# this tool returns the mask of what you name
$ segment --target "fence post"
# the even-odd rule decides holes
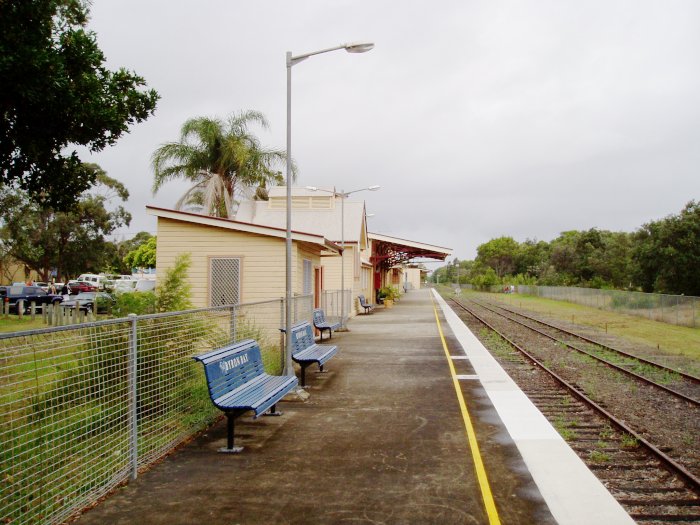
[[[230,334],[231,342],[237,342],[237,334],[236,311],[236,306],[235,304],[231,307],[230,330]]]
[[[129,340],[128,361],[128,376],[129,390],[128,407],[129,405],[131,465],[131,480],[137,479],[138,471],[138,439],[137,416],[137,343],[137,314],[129,314],[131,328]]]
[[[281,368],[283,371],[285,367],[286,357],[286,351],[285,338],[286,332],[285,332],[280,331],[280,362]],[[281,297],[280,302],[280,321],[279,326],[284,327],[285,331],[288,329],[285,325],[286,321],[285,317],[285,306],[284,308],[285,299]]]

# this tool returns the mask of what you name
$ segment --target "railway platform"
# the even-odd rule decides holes
[[[235,441],[247,448],[237,456],[216,453],[226,440],[225,421],[220,422],[78,518],[77,524],[308,523],[460,524],[503,523],[621,524],[633,522],[440,297],[429,290],[411,290],[391,309],[378,308],[373,315],[359,316],[349,322],[349,331],[332,335],[340,350],[322,375],[308,371],[308,400],[295,395],[277,405],[285,414],[277,418],[238,418]]]

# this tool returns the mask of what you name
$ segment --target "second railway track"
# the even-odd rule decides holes
[[[528,323],[517,323],[491,306],[481,305],[477,302],[452,300],[452,304],[464,320],[492,351],[512,377],[615,496],[637,522],[649,524],[675,522],[700,523],[700,455],[698,451],[698,427],[700,410],[697,403],[660,389],[642,379],[628,375],[593,360],[590,356],[572,351],[563,344],[535,331]],[[523,353],[516,355],[511,349],[511,343]],[[479,329],[478,325],[489,326],[488,330]]]

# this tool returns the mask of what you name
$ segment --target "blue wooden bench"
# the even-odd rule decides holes
[[[367,303],[366,299],[364,295],[360,295],[359,294],[358,299],[360,306],[364,309],[364,313],[366,314],[371,313],[374,308],[374,305]]]
[[[332,331],[337,329],[341,326],[339,322],[331,323],[326,320],[325,314],[323,309],[313,309],[313,321],[314,327],[320,331],[320,338],[322,342],[323,338],[323,331],[327,329],[329,336],[329,340],[332,336]]]
[[[276,403],[299,384],[296,376],[275,376],[265,373],[258,343],[250,338],[194,357],[197,361],[201,362],[204,366],[210,397],[214,405],[225,413],[227,418],[227,447],[220,449],[220,452],[236,453],[242,451],[244,447],[234,447],[234,419],[247,411],[253,411],[255,419],[270,409],[270,415],[280,415],[282,412],[276,412]]]
[[[305,387],[305,371],[307,367],[318,362],[320,372],[323,372],[323,364],[337,353],[338,349],[336,345],[320,345],[315,343],[312,327],[307,321],[292,325],[291,333],[292,341],[292,359],[301,366],[301,385]]]

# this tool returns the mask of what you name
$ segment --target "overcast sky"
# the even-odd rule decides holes
[[[272,129],[255,131],[265,146],[284,149],[286,126],[286,50],[296,55],[354,41],[373,41],[377,47],[365,54],[327,53],[295,65],[292,71],[292,155],[299,168],[298,185],[331,186],[347,191],[378,184],[382,190],[357,194],[367,202],[370,231],[451,248],[459,259],[475,257],[477,245],[499,236],[552,240],[563,230],[596,228],[630,232],[649,221],[679,212],[688,201],[700,198],[700,2],[693,0],[400,1],[337,1],[93,0],[90,25],[111,69],[123,66],[138,73],[162,96],[154,116],[133,128],[118,144],[90,158],[128,186],[133,223],[121,233],[155,232],[155,219],[144,214],[147,203],[170,208],[187,187],[185,183],[170,183],[153,196],[150,156],[160,144],[177,139],[182,122],[194,116],[226,117],[229,113],[250,109],[264,112]]]

